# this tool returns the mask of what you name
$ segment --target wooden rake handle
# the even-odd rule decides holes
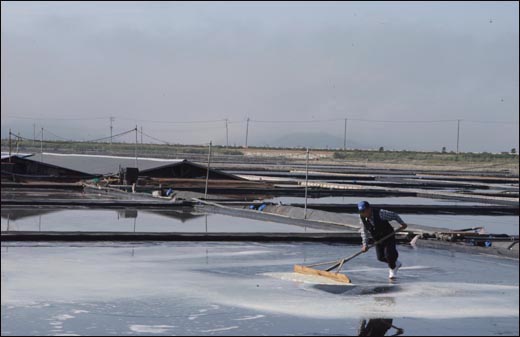
[[[327,271],[331,271],[337,268],[338,268],[337,274],[340,271],[344,263],[349,261],[358,256],[364,253],[363,251],[360,251],[346,258],[339,260],[332,266],[325,270]],[[367,246],[367,251],[371,248],[387,239],[395,234],[401,230],[399,229],[398,229],[378,240],[371,245]]]

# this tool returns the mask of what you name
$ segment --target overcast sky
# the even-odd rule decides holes
[[[330,139],[331,147],[342,146],[344,121],[325,121],[345,118],[396,121],[461,119],[461,149],[465,151],[505,151],[518,146],[519,82],[519,10],[517,2],[435,3],[309,3],[109,3],[72,3],[56,2],[14,3],[1,1],[1,80],[2,138],[10,128],[28,137],[33,137],[33,123],[63,137],[89,139],[109,135],[109,116],[115,116],[114,134],[139,125],[147,133],[170,142],[200,144],[210,141],[225,144],[226,134],[224,119],[229,118],[229,143],[244,145],[247,116],[255,121],[290,120],[319,120],[313,123],[250,123],[250,145],[276,144],[283,137],[299,137],[311,147],[319,138]],[[452,151],[456,146],[457,122],[413,123],[387,123],[350,120],[348,124],[348,145],[402,149],[439,150],[443,145]],[[208,121],[218,122],[184,124],[165,122]],[[476,121],[503,121],[511,124],[481,123]],[[101,118],[88,120],[74,118]]]

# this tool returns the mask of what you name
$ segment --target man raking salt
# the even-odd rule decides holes
[[[396,247],[395,235],[389,234],[395,233],[394,229],[390,223],[393,220],[397,221],[401,226],[398,230],[403,230],[408,226],[398,214],[387,210],[374,208],[366,201],[360,201],[358,207],[360,217],[362,244],[362,251],[365,252],[368,250],[367,241],[368,232],[371,235],[374,241],[378,241],[386,236],[391,235],[382,241],[375,245],[377,258],[379,261],[387,263],[389,268],[389,279],[395,279],[398,269],[403,265],[398,259],[398,253]]]

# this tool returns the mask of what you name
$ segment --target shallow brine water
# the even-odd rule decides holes
[[[377,260],[372,250],[349,262],[344,269],[353,281],[354,285],[338,285],[312,280],[301,280],[291,272],[293,264],[311,263],[349,255],[358,250],[358,246],[314,244],[197,243],[95,244],[44,244],[11,243],[2,245],[2,335],[56,335],[60,334],[93,335],[284,335],[357,335],[361,324],[372,329],[388,327],[388,335],[396,332],[395,328],[403,329],[405,335],[518,335],[519,310],[518,261],[421,248],[399,247],[400,257],[404,265],[396,282],[388,283],[386,266]]]

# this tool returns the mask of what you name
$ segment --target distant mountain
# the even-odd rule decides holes
[[[290,133],[278,138],[271,142],[266,142],[269,146],[288,147],[304,147],[338,149],[343,147],[343,138],[323,132],[298,132],[294,133]],[[347,147],[359,149],[367,147],[347,139]]]

